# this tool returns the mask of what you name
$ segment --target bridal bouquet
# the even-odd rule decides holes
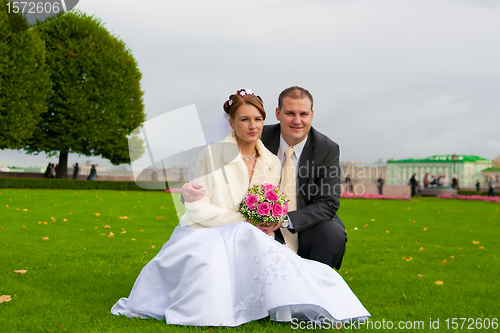
[[[254,187],[249,190],[240,204],[240,213],[247,219],[252,220],[254,225],[261,223],[270,226],[282,222],[288,211],[288,200],[285,194],[277,187],[271,184],[264,183],[260,185],[254,185]]]

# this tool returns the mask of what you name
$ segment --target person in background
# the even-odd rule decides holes
[[[346,188],[346,192],[351,192],[351,179],[349,173],[345,178]]]
[[[50,175],[51,163],[48,163],[46,170],[44,174],[46,178],[50,178]]]
[[[73,179],[74,181],[77,177],[79,172],[79,167],[78,163],[76,163],[72,166],[74,167],[73,174]]]
[[[439,186],[448,186],[448,182],[446,178],[446,175],[443,174],[439,181]]]
[[[452,177],[451,186],[453,189],[457,189],[457,190],[459,189],[458,180],[456,177],[456,175],[453,175]]]
[[[476,180],[475,186],[476,190],[476,192],[479,192],[480,190],[480,184],[479,180]]]
[[[380,195],[382,195],[382,190],[384,183],[384,179],[381,177],[379,177],[377,181],[377,185],[378,189]]]
[[[490,176],[490,178],[488,182],[488,194],[486,195],[493,197],[495,195],[494,192],[493,176]]]
[[[87,180],[92,180],[92,181],[96,179],[97,175],[96,169],[95,165],[92,164],[89,176],[88,176]]]
[[[51,163],[50,169],[50,173],[49,178],[56,178],[56,172],[55,167],[53,163]]]
[[[416,173],[413,173],[413,174],[409,181],[409,185],[411,186],[411,197],[417,196],[416,195],[416,189],[418,185],[418,181],[416,179]]]
[[[443,174],[441,173],[439,173],[439,177],[438,175],[436,182],[436,186],[442,186],[442,182]]]
[[[423,182],[424,188],[427,188],[428,187],[430,183],[429,178],[429,173],[426,173],[424,177]]]

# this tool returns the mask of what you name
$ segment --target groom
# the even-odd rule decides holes
[[[295,165],[296,189],[296,201],[297,209],[288,213],[290,223],[282,233],[280,229],[275,231],[275,239],[283,243],[283,234],[288,232],[298,236],[298,255],[304,258],[318,261],[339,269],[341,265],[347,239],[344,226],[336,213],[340,203],[340,185],[339,146],[328,138],[310,126],[314,115],[312,94],[303,88],[295,86],[286,89],[280,94],[276,111],[276,117],[280,124],[265,126],[262,135],[262,143],[281,160],[283,167],[288,162],[284,152],[289,147],[293,148],[291,159]],[[198,200],[205,194],[197,184],[188,183],[183,186],[182,194],[185,200],[189,202]]]

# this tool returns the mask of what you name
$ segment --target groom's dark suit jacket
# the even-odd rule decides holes
[[[339,208],[340,200],[341,186],[339,160],[339,146],[327,137],[311,127],[307,140],[299,160],[297,179],[297,210],[288,213],[294,228],[291,232],[300,232],[309,228],[321,222],[329,220],[333,220],[338,223],[343,227],[342,223],[336,214]],[[265,126],[262,135],[262,142],[272,153],[277,154],[280,142],[280,124]]]

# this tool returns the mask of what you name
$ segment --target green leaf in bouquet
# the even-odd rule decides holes
[[[263,220],[257,218],[253,218],[252,220],[252,224],[255,226],[260,223],[263,223]]]

